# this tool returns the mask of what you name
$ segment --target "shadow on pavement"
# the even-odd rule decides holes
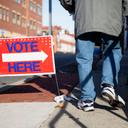
[[[128,58],[127,53],[128,53],[127,51],[124,55],[124,56],[121,63],[121,70],[119,74],[119,87],[117,91],[118,91],[118,92],[123,98],[126,102],[126,104],[125,108],[122,108],[122,109],[124,113],[124,115],[123,115],[119,113],[118,114],[117,108],[112,108],[111,106],[103,105],[105,104],[100,104],[96,102],[95,104],[95,108],[98,109],[102,109],[108,112],[117,117],[126,122],[128,122],[128,90],[125,79],[126,79],[126,74],[128,74],[128,66],[127,61],[128,63]],[[65,114],[72,118],[71,119],[81,127],[83,128],[87,128],[87,126],[86,126],[76,118],[75,117],[75,116],[70,113],[66,111],[66,108],[68,103],[66,103],[65,106],[65,108],[61,110],[55,115],[54,119],[51,120],[49,124],[49,128],[55,128],[56,123],[60,120],[61,120],[61,117]],[[94,72],[94,82],[96,86],[97,98],[101,100],[102,101],[101,97],[100,96],[101,89],[100,88],[101,69],[101,64],[100,66],[99,64],[98,69],[97,68]],[[73,95],[75,95],[75,99],[69,102],[69,104],[71,104],[76,107],[77,106],[77,102],[80,96],[80,94],[79,96],[80,92],[79,89],[75,87],[72,92]]]
[[[68,117],[69,118],[75,122],[79,127],[84,128],[88,128],[84,125],[86,124],[84,124],[79,120],[80,119],[73,116],[75,115],[73,115],[66,110],[66,108],[68,104],[68,102],[65,102],[64,107],[65,105],[64,109],[62,109],[55,115],[54,119],[52,119],[49,123],[49,128],[56,128],[56,124],[65,113]],[[64,123],[63,125],[65,125]],[[68,123],[68,122],[67,121],[67,123]]]

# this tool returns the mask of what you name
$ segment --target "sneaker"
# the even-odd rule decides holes
[[[115,95],[115,91],[113,87],[113,86],[106,84],[101,85],[103,86],[102,93],[101,91],[101,95],[105,100],[110,101],[111,101],[115,100],[116,94]]]
[[[116,99],[109,102],[109,104],[113,107],[117,107],[121,108],[125,107],[125,102],[122,98],[121,96],[117,95],[116,94]]]
[[[79,109],[83,110],[87,112],[88,111],[94,111],[94,102],[90,100],[84,100],[86,101],[79,100],[77,105],[78,109]]]
[[[104,99],[109,102],[109,104],[113,107],[117,107],[121,108],[125,106],[125,101],[120,97],[122,96],[116,95],[114,88],[110,85],[108,84],[103,84],[103,89],[101,93],[101,94],[103,98]]]

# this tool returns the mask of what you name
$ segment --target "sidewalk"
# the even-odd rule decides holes
[[[33,79],[24,80],[20,81],[15,78],[15,80],[10,81],[6,78],[3,78],[1,83],[3,84],[0,89],[0,127],[3,128],[40,128],[42,122],[46,121],[49,117],[56,109],[56,105],[57,105],[53,100],[57,93],[56,86],[55,77],[50,78],[50,77],[43,75],[45,76],[34,76]],[[62,88],[61,92],[65,92],[68,91],[68,86],[66,89],[64,86],[73,82],[76,77],[71,73],[62,74],[64,73],[58,73],[57,72],[58,76],[59,83]],[[72,63],[72,55],[68,54],[64,54],[60,53],[62,54],[57,55],[56,60],[58,65],[57,66],[57,70],[59,70],[62,66],[64,64],[67,62],[69,63],[71,61]],[[14,81],[19,81],[15,83],[11,82]],[[2,82],[6,80],[6,83]],[[8,83],[9,85],[6,84]],[[5,88],[8,87],[10,88]]]
[[[47,119],[54,110],[55,104],[54,102],[17,102],[13,103],[0,103],[0,127],[3,128],[40,128],[41,123]]]
[[[42,124],[40,128],[67,128],[65,127],[74,128],[128,128],[128,85],[126,85],[126,78],[128,71],[128,50],[123,57],[121,64],[121,71],[119,77],[119,92],[121,96],[125,99],[126,103],[126,107],[122,109],[114,109],[110,106],[104,101],[100,98],[100,87],[99,89],[100,75],[101,71],[100,68],[96,70],[94,74],[95,76],[94,78],[95,84],[97,87],[96,92],[97,90],[97,97],[95,105],[95,111],[91,112],[85,112],[76,108],[77,100],[78,100],[77,97],[79,97],[79,88],[77,87],[74,89],[71,95],[75,99],[70,102],[65,101],[65,107],[62,109],[55,109],[54,114],[50,115],[47,121],[42,122]]]
[[[65,127],[72,128],[127,128],[128,126],[128,85],[126,85],[126,75],[128,72],[128,50],[123,57],[123,59],[121,65],[121,70],[119,78],[119,88],[121,96],[125,99],[127,103],[125,108],[123,110],[121,109],[117,110],[112,108],[105,102],[100,98],[100,87],[99,89],[101,71],[100,64],[98,66],[98,70],[97,68],[94,72],[95,77],[94,82],[95,80],[96,90],[98,95],[97,96],[95,107],[95,111],[93,112],[85,112],[76,108],[77,101],[80,93],[78,87],[75,87],[71,95],[71,96],[75,99],[70,102],[65,102],[65,105],[63,109],[57,108],[56,109],[56,104],[52,99],[55,94],[53,90],[49,90],[49,88],[47,88],[47,84],[43,86],[46,82],[42,83],[43,79],[41,77],[35,80],[40,86],[35,89],[38,89],[33,91],[30,95],[27,91],[27,93],[20,92],[22,93],[17,95],[17,93],[21,90],[15,91],[11,91],[16,93],[9,96],[14,96],[16,99],[18,95],[22,98],[25,94],[27,98],[28,97],[34,95],[36,92],[37,94],[32,101],[27,102],[27,100],[25,101],[21,100],[20,102],[1,102],[0,105],[0,124],[1,128],[67,128]],[[64,80],[63,78],[63,74],[62,76],[60,75],[61,79],[60,79],[62,83],[60,83],[60,85],[64,84],[68,85],[69,84],[70,85],[69,78],[71,82],[74,81],[70,79],[73,75],[73,73],[71,77],[69,73],[65,78]],[[50,102],[47,102],[41,99],[47,99],[48,95],[52,95],[49,101]],[[49,86],[50,87],[54,86],[51,79]],[[67,89],[68,91],[68,87],[66,88],[61,88],[62,92],[63,91]],[[37,101],[39,97],[43,97],[38,101]],[[33,82],[31,83],[33,86],[31,87],[34,87]],[[45,94],[49,94],[47,95],[43,95]]]
[[[63,109],[56,109],[52,115],[50,116],[49,116],[48,120],[43,122],[40,128],[76,128],[127,128],[128,126],[128,120],[127,115],[128,117],[126,110],[115,110],[109,106],[108,105],[108,104],[104,102],[100,99],[99,98],[96,100],[95,111],[91,112],[85,112],[81,110],[79,110],[75,107],[76,106],[76,102],[73,102],[73,104],[66,102],[65,104],[65,108]],[[73,105],[75,104],[75,106]]]

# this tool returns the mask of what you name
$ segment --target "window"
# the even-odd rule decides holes
[[[42,30],[40,26],[37,26],[37,33],[40,33]]]
[[[15,24],[16,24],[16,15],[13,11],[12,16],[12,23]]]
[[[26,7],[26,0],[21,0],[21,3],[23,7]]]
[[[33,10],[33,4],[31,0],[30,3],[30,10]]]
[[[40,17],[42,14],[42,9],[38,4],[37,8],[37,12]]]
[[[6,21],[6,11],[7,10],[3,9],[3,20]]]
[[[36,29],[36,23],[34,21],[33,28],[35,31]]]
[[[30,22],[30,29],[32,29],[32,20],[30,20],[29,24]]]
[[[33,19],[32,18],[29,22],[29,26],[31,30],[36,30],[36,21]]]
[[[6,21],[9,22],[9,10],[7,10],[6,13]]]
[[[22,27],[26,27],[26,20],[23,16],[22,19]]]
[[[17,15],[17,25],[20,25],[21,23],[21,19],[20,15]]]
[[[0,19],[4,21],[7,21],[8,23],[9,19],[9,13],[8,9],[3,8],[5,7],[0,7]]]
[[[0,6],[0,19],[2,19],[2,8]]]
[[[12,23],[14,24],[21,25],[21,18],[20,14],[18,14],[14,12],[12,14]]]
[[[36,4],[33,4],[33,12],[37,13],[36,12]]]
[[[36,8],[36,3],[32,1],[30,1],[30,10],[36,13],[37,7]]]
[[[21,0],[15,0],[16,3],[19,4],[21,3]]]

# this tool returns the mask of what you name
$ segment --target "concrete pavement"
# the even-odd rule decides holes
[[[1,77],[0,92],[1,92],[0,97],[0,98],[5,97],[6,97],[7,101],[3,100],[1,100],[0,105],[0,127],[3,128],[38,128],[41,126],[42,122],[46,121],[49,117],[56,109],[56,105],[57,105],[53,100],[49,102],[44,101],[46,102],[36,100],[39,96],[42,97],[42,96],[47,97],[46,92],[51,94],[52,96],[56,94],[53,94],[54,90],[49,90],[49,92],[48,91],[46,87],[47,85],[46,83],[45,88],[45,92],[43,89],[43,92],[40,92],[40,90],[42,91],[41,87],[39,87],[35,88],[34,91],[30,92],[32,93],[31,96],[28,90],[28,93],[22,93],[23,89],[20,94],[20,90],[16,91],[13,91],[10,93],[8,93],[11,88],[12,89],[15,90],[20,86],[21,89],[24,88],[24,84],[23,87],[20,85],[24,83],[27,79],[28,78],[32,77],[33,76],[29,76],[23,77],[25,76],[21,77]],[[62,53],[58,53],[55,58],[57,62],[55,63],[57,64],[56,67],[58,71],[60,67],[67,62],[69,63],[71,61],[72,63],[72,55],[70,54],[69,53],[67,58],[66,56],[68,55]],[[34,93],[38,93],[38,96],[34,97],[34,102],[33,99],[32,99],[27,102],[22,101],[15,102],[18,100],[11,99],[13,95],[13,98],[17,99],[17,97],[25,95],[30,97],[34,95]],[[40,78],[39,76],[39,80],[41,81],[44,79],[44,81],[47,81],[47,78]],[[54,84],[52,83],[48,86],[53,86]],[[52,80],[48,80],[51,82],[52,82]],[[10,94],[10,97],[7,96]],[[23,100],[24,98],[20,99]],[[47,101],[47,98],[43,98],[46,99]],[[43,83],[44,85],[45,83],[45,82]],[[31,86],[34,87],[34,86],[35,85]],[[28,87],[26,86],[25,86],[26,88]],[[37,89],[36,92],[35,89],[36,89]],[[4,93],[5,91],[5,95]]]
[[[97,98],[95,106],[95,111],[89,112],[85,112],[76,108],[76,101],[73,101],[73,103],[70,103],[66,102],[65,104],[65,108],[63,109],[57,109],[53,112],[55,113],[51,115],[47,121],[42,122],[42,124],[40,128],[76,128],[127,128],[128,126],[128,116],[125,110],[121,110],[121,109],[118,110],[111,108],[108,104],[101,100],[102,99]]]
[[[23,102],[25,103],[21,102],[23,103],[0,103],[0,127],[3,128],[40,128],[41,123],[47,119],[48,119],[49,115],[53,113],[54,109],[55,103],[51,102]]]
[[[96,86],[97,96],[95,104],[95,111],[91,112],[85,112],[81,110],[78,110],[76,106],[79,96],[79,88],[77,87],[73,90],[71,95],[73,98],[73,100],[69,102],[66,101],[65,103],[65,107],[62,109],[55,109],[54,113],[51,115],[47,121],[42,122],[42,124],[40,128],[67,128],[65,127],[74,128],[127,128],[128,126],[128,86],[126,83],[127,78],[126,77],[128,73],[128,52],[127,50],[123,57],[121,64],[121,70],[119,76],[119,87],[117,91],[125,100],[126,101],[126,105],[125,108],[121,109],[115,109],[113,108],[107,103],[101,99],[100,92],[101,91],[99,87],[100,81],[100,77],[101,69],[100,71],[101,66],[99,66],[97,70],[94,71],[94,81]]]
[[[73,98],[73,100],[69,102],[66,101],[63,109],[57,108],[56,107],[57,104],[54,102],[23,102],[17,103],[19,102],[13,103],[0,103],[0,127],[3,128],[67,128],[65,127],[74,128],[127,128],[128,126],[128,85],[126,85],[126,77],[125,77],[128,72],[128,52],[126,52],[123,58],[121,65],[121,70],[119,80],[120,81],[119,88],[120,86],[119,92],[121,95],[126,101],[126,107],[122,109],[114,109],[112,108],[105,102],[100,98],[100,91],[101,91],[99,87],[100,79],[100,72],[101,74],[100,66],[98,66],[98,69],[94,71],[94,75],[95,75],[94,79],[97,89],[96,88],[97,93],[97,97],[95,107],[95,111],[91,112],[85,112],[76,108],[76,104],[79,97],[79,88],[75,87],[71,94]]]

